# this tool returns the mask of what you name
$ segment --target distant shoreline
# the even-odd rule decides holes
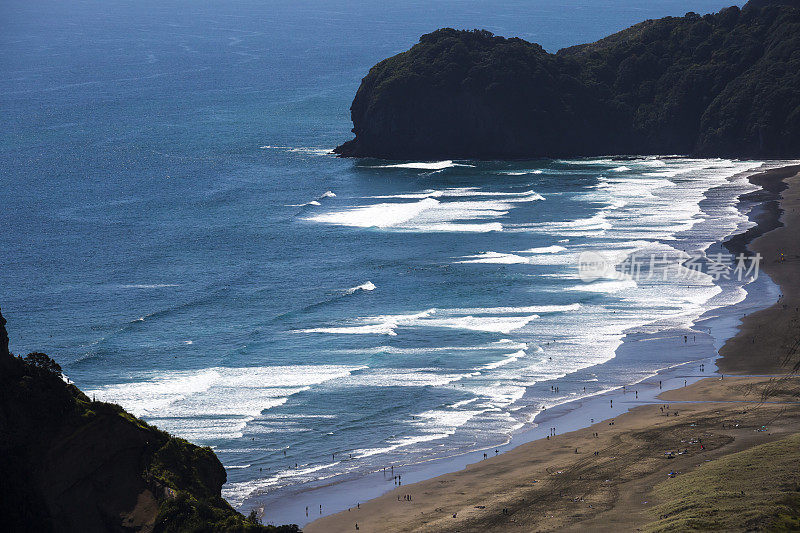
[[[420,528],[441,531],[502,529],[505,520],[510,520],[509,506],[527,510],[544,516],[547,505],[525,506],[523,494],[532,490],[522,482],[537,468],[554,468],[562,462],[584,460],[581,453],[563,456],[566,450],[582,450],[589,446],[607,445],[607,423],[602,422],[551,440],[541,439],[521,444],[495,458],[469,466],[463,470],[397,489],[360,505],[360,509],[324,517],[306,526],[306,532],[351,531],[356,521],[362,531],[396,531]],[[774,261],[780,247],[786,255],[791,242],[790,234],[796,235],[800,228],[795,212],[791,211],[787,220],[781,220],[781,214],[787,211],[787,200],[780,195],[800,194],[800,166],[791,165],[754,173],[747,178],[762,189],[750,194],[748,199],[761,201],[760,210],[755,215],[756,226],[730,239],[725,245],[735,254],[748,245],[764,256],[763,269],[780,284],[784,301],[797,301],[800,297],[800,286],[796,283],[787,283],[779,269],[784,263]],[[727,341],[720,354],[725,356],[717,361],[723,373],[763,374],[765,369],[775,374],[783,373],[774,361],[765,361],[769,356],[753,357],[752,342],[746,342],[752,334],[770,322],[779,323],[774,315],[781,312],[783,304],[779,302],[746,318],[738,334]],[[708,378],[688,387],[662,393],[673,401],[698,401],[707,396],[728,402],[739,401],[739,395],[726,388],[737,382],[737,378]],[[653,422],[650,418],[657,405],[637,407],[615,419],[614,428],[650,432],[663,424],[666,419]],[[557,518],[555,511],[552,518],[525,524],[536,529],[561,528],[572,525],[583,527],[592,514],[588,512],[579,520]],[[615,520],[623,520],[626,528],[641,524],[650,517],[635,513],[626,521],[617,504],[610,504],[605,512],[618,515]],[[566,485],[559,483],[560,491],[586,489],[580,476]],[[739,437],[738,445],[714,451],[721,457],[753,441]],[[756,389],[771,378],[740,378],[753,381],[746,386]],[[606,524],[598,513],[594,513],[592,526],[604,529]],[[395,493],[412,494],[413,502],[397,501]],[[701,412],[705,404],[694,404],[680,409]],[[793,253],[800,257],[798,239],[794,239]],[[603,433],[594,441],[585,439],[596,431]],[[497,515],[497,506],[505,511]]]
[[[780,195],[788,186],[785,180],[800,172],[800,165],[789,165],[755,173],[748,178],[751,183],[760,187],[760,189],[742,197],[743,200],[759,201],[759,211],[754,218],[756,225],[742,233],[735,235],[724,243],[731,253],[736,254],[748,252],[747,246],[755,239],[781,226],[780,217],[782,213],[780,206]]]

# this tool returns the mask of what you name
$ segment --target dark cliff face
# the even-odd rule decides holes
[[[0,365],[8,361],[10,357],[9,342],[9,338],[5,327],[7,323],[0,310]]]
[[[33,353],[23,358],[10,355],[4,319],[0,313],[0,477],[0,523],[5,531],[49,532],[200,531],[297,531],[296,526],[264,527],[246,519],[221,498],[221,489],[226,480],[226,472],[213,452],[172,436],[134,417],[116,405],[92,401],[73,385],[63,381],[60,367],[44,354]]]
[[[422,37],[419,44],[410,51],[382,62],[372,69],[361,85],[351,108],[356,140],[350,146],[358,152],[385,157],[407,154],[414,157],[436,157],[441,154],[465,157],[490,151],[499,156],[511,156],[528,151],[533,144],[545,152],[559,150],[558,140],[570,136],[576,125],[568,106],[581,101],[565,102],[561,96],[567,86],[589,100],[590,96],[576,80],[563,72],[562,61],[541,48],[518,39],[504,39],[485,32],[461,32],[447,28]],[[591,113],[589,105],[580,110]]]
[[[728,8],[715,15],[696,15],[647,21],[592,44],[571,47],[550,55],[537,45],[518,39],[504,39],[483,31],[440,30],[425,36],[410,50],[379,63],[364,78],[351,107],[355,138],[335,150],[343,156],[403,159],[556,157],[607,154],[684,154],[748,157],[800,157],[800,8],[771,4],[765,7]]]
[[[3,317],[2,312],[0,312],[0,376],[8,370],[13,363],[9,348],[9,338],[5,327],[6,321]]]
[[[800,0],[750,0],[744,7],[755,7],[778,6],[789,6],[800,7]]]

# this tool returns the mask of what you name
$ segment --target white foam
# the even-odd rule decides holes
[[[362,348],[344,349],[336,350],[337,353],[356,354],[383,354],[406,355],[416,355],[443,352],[451,353],[481,351],[506,349],[517,350],[524,350],[528,348],[528,344],[507,339],[485,344],[458,346],[432,346],[416,348],[404,347],[398,347],[385,345],[369,348]]]
[[[327,191],[321,195],[316,199],[308,202],[304,204],[288,204],[287,207],[304,207],[317,206],[321,206],[321,200],[327,198],[336,197],[336,194],[331,191]]]
[[[492,363],[487,364],[482,367],[484,369],[495,369],[513,362],[516,361],[525,356],[525,352],[521,350],[520,351],[510,354],[503,359]]]
[[[337,365],[298,365],[244,368],[213,367],[200,370],[147,372],[134,375],[131,382],[108,385],[85,392],[101,400],[120,404],[134,415],[158,422],[157,426],[183,437],[204,440],[216,438],[239,438],[248,422],[265,410],[284,404],[289,397],[305,390],[309,387],[330,380],[345,377],[353,371],[365,367]]]
[[[346,294],[352,294],[358,291],[372,291],[376,289],[376,287],[370,280],[360,285],[350,288],[345,291]]]
[[[525,250],[518,251],[517,253],[542,254],[552,254],[559,253],[567,251],[567,248],[562,246],[554,245],[552,246],[532,248]]]
[[[515,176],[530,175],[535,175],[542,174],[544,170],[538,169],[533,170],[509,171],[499,171],[498,174],[505,175]]]
[[[412,231],[427,232],[440,232],[444,233],[453,232],[481,233],[494,232],[501,232],[505,229],[501,223],[468,224],[466,223],[439,223],[437,224],[421,224],[409,229]]]
[[[420,192],[402,193],[391,195],[378,195],[365,197],[369,199],[409,199],[436,198],[445,195],[445,190],[436,190],[428,189]]]
[[[444,160],[446,161],[430,162],[418,162],[395,164],[374,166],[369,168],[403,168],[408,169],[431,170],[441,170],[454,167],[472,167],[475,165],[461,164],[455,163],[451,160]]]
[[[426,387],[430,386],[439,387],[458,381],[470,376],[470,373],[446,373],[436,368],[371,368],[351,375],[337,381],[337,386],[344,388],[373,387]]]
[[[514,227],[520,231],[551,234],[560,236],[579,237],[596,237],[604,235],[606,231],[612,228],[612,224],[608,219],[608,212],[604,210],[597,213],[589,217],[580,218],[561,222],[542,222],[535,224],[519,224]]]
[[[222,490],[224,498],[235,506],[241,505],[248,498],[262,493],[277,485],[288,482],[302,483],[332,477],[334,473],[323,475],[319,473],[326,470],[330,470],[341,464],[339,460],[328,464],[304,465],[299,468],[286,469],[264,479],[257,479],[243,482],[227,483]]]
[[[393,336],[412,328],[444,328],[502,334],[526,328],[518,337],[548,341],[545,355],[540,347],[509,339],[466,346],[435,346],[351,348],[336,353],[378,353],[412,355],[443,352],[462,357],[469,367],[458,371],[429,368],[389,368],[364,370],[336,381],[349,387],[378,386],[444,387],[475,396],[464,400],[451,399],[442,407],[398,424],[397,435],[369,445],[353,454],[359,458],[383,454],[427,453],[465,424],[468,434],[514,431],[521,424],[507,410],[525,406],[525,388],[543,379],[553,379],[612,359],[624,336],[690,322],[711,306],[742,298],[742,291],[720,289],[705,277],[684,284],[656,279],[637,282],[621,277],[582,283],[554,288],[562,296],[571,294],[583,304],[509,306],[487,307],[439,309],[410,314],[359,317],[312,331],[331,333],[379,333]],[[735,206],[735,193],[717,217],[699,207],[711,188],[726,185],[729,176],[752,164],[739,162],[642,159],[627,161],[624,167],[609,159],[574,163],[609,166],[612,177],[600,176],[596,187],[556,193],[585,204],[589,214],[547,223],[512,224],[502,218],[525,201],[525,193],[493,192],[486,188],[429,189],[366,199],[371,205],[349,207],[346,213],[331,213],[335,217],[349,217],[353,210],[398,206],[401,210],[423,201],[431,206],[393,225],[362,225],[408,231],[455,231],[454,226],[474,226],[476,230],[492,224],[496,230],[526,231],[558,235],[549,242],[565,243],[575,236],[569,250],[560,246],[545,246],[510,252],[485,252],[459,257],[464,262],[567,265],[583,250],[609,250],[612,268],[634,251],[680,253],[660,242],[673,242],[678,232],[708,233],[707,239],[720,240],[719,232],[734,231],[743,221]],[[562,269],[540,275],[575,280],[574,273]],[[471,337],[457,332],[447,344],[460,344]],[[580,295],[573,291],[596,292],[599,296]],[[732,220],[728,230],[718,218]],[[417,359],[405,356],[400,362],[406,364]],[[394,358],[386,356],[381,362],[391,364]],[[654,175],[641,177],[642,168]]]
[[[381,324],[377,324],[358,326],[326,327],[293,330],[298,333],[315,333],[338,334],[348,334],[365,335],[374,334],[396,336],[395,328],[397,327],[397,324],[391,323],[385,323]]]
[[[410,436],[390,441],[388,446],[377,448],[358,449],[353,452],[356,458],[362,459],[368,457],[388,453],[396,450],[402,447],[445,438],[449,437],[453,433],[440,433],[436,434],[432,434],[416,436]]]
[[[639,285],[632,279],[622,279],[618,280],[596,281],[595,282],[582,284],[565,288],[568,290],[577,291],[582,291],[604,293],[613,293],[628,289],[636,288]]]
[[[313,221],[345,226],[386,228],[399,225],[412,219],[424,211],[439,206],[439,201],[432,198],[426,198],[418,202],[408,203],[385,203],[369,206],[352,208],[342,211],[319,214],[308,219]]]
[[[328,148],[312,147],[292,147],[286,146],[265,145],[258,147],[261,149],[273,149],[287,151],[285,152],[299,153],[316,156],[329,155],[333,154],[332,150]]]
[[[419,313],[409,314],[387,315],[361,318],[357,320],[359,324],[355,325],[335,327],[325,327],[294,330],[298,333],[317,333],[340,334],[375,334],[397,336],[396,329],[401,326],[410,325],[422,318],[429,316],[437,310],[430,309]]]
[[[519,192],[485,191],[472,188],[454,188],[441,190],[428,190],[417,192],[369,197],[365,199],[418,200],[414,202],[398,201],[359,206],[353,206],[340,210],[308,216],[306,220],[322,223],[354,227],[388,229],[417,232],[478,232],[503,231],[502,222],[480,222],[486,219],[499,219],[520,204],[544,200],[541,195],[532,190]],[[447,200],[447,198],[459,198],[459,200]]]
[[[463,264],[474,263],[503,264],[524,264],[529,262],[528,258],[517,255],[497,252],[483,252],[483,253],[464,257],[463,260],[454,262]]]
[[[460,308],[442,311],[458,314],[490,314],[494,315],[501,314],[505,315],[539,313],[555,313],[571,311],[576,311],[581,308],[581,304],[577,303],[562,305],[544,305],[530,306],[508,307],[470,308]],[[506,339],[505,342],[514,342]]]
[[[400,327],[460,329],[485,332],[506,333],[520,329],[533,320],[539,318],[539,314],[528,314],[521,316],[480,316],[466,315],[457,309],[430,309],[419,313],[395,315],[387,315],[358,318],[353,325],[314,328],[294,330],[298,333],[359,334],[379,334],[397,336],[396,330]],[[490,308],[480,309],[484,314],[495,315]]]
[[[520,317],[478,317],[469,315],[461,317],[439,318],[435,318],[420,320],[417,325],[427,327],[431,327],[459,329],[487,332],[502,333],[507,334],[511,332],[522,328],[535,319],[539,318],[539,315],[533,314]]]
[[[387,446],[355,450],[354,454],[358,459],[393,452],[401,448],[433,441],[444,439],[454,434],[457,429],[465,424],[476,415],[481,413],[481,410],[443,409],[435,409],[416,414],[413,418],[411,424],[417,428],[422,434],[391,438],[386,441]]]

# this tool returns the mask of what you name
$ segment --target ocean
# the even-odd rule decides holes
[[[738,195],[754,190],[742,173],[762,167],[764,162],[675,158],[548,160],[503,162],[343,160],[329,155],[330,148],[351,137],[348,107],[362,77],[375,62],[411,47],[421,34],[443,26],[477,27],[542,43],[549,50],[593,40],[647,18],[719,10],[727,1],[505,2],[468,1],[410,2],[389,6],[376,2],[143,1],[13,2],[0,6],[1,206],[0,300],[16,354],[42,350],[58,360],[68,377],[91,396],[118,404],[161,428],[214,449],[229,472],[223,495],[245,512],[262,497],[296,493],[308,486],[501,445],[530,428],[541,411],[637,382],[662,369],[712,356],[720,340],[696,322],[744,300],[752,275],[725,280],[704,272],[688,279],[680,266],[691,257],[725,253],[718,243],[752,224]],[[602,252],[614,271],[586,282],[577,266],[585,252]],[[623,340],[669,339],[671,349],[639,349],[618,358]],[[632,256],[645,259],[644,275],[616,275]],[[653,275],[646,263],[654,258],[668,258],[675,275]]]

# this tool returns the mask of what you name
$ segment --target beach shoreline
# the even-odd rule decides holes
[[[663,325],[651,333],[629,324],[612,359],[539,383],[527,391],[536,401],[523,403],[516,413],[524,412],[529,417],[523,427],[492,442],[463,451],[454,450],[422,461],[400,463],[386,460],[387,474],[380,470],[358,471],[257,493],[234,503],[241,510],[257,509],[268,523],[296,523],[303,525],[315,519],[350,508],[391,490],[396,486],[392,473],[401,476],[403,484],[426,480],[447,473],[455,472],[484,459],[483,454],[493,455],[496,450],[503,453],[525,443],[546,438],[550,424],[562,433],[586,427],[594,421],[624,413],[635,403],[654,402],[660,380],[665,389],[684,385],[684,381],[691,383],[710,373],[695,371],[694,363],[712,369],[718,343],[734,333],[740,316],[751,309],[769,306],[773,301],[750,302],[755,294],[748,289],[746,302],[718,304],[687,322],[682,320],[665,330]],[[741,205],[738,198],[754,188],[742,185],[756,168],[728,176],[725,183],[709,187],[701,204],[707,218],[718,203],[713,199],[724,193],[726,205],[733,205],[746,215],[750,207]],[[677,241],[685,241],[689,249],[697,251],[712,245],[701,238],[699,248],[693,248],[695,236],[676,234]],[[670,350],[676,343],[682,347],[666,359],[647,357],[647,351]],[[717,234],[713,249],[723,251],[722,241],[743,228],[740,224],[729,228],[730,234]],[[550,384],[558,386],[567,393],[553,401],[545,392]],[[758,279],[759,291],[770,292],[774,290],[767,276]],[[588,391],[579,389],[593,380],[605,385]],[[735,187],[738,196],[730,196],[729,187]],[[688,344],[683,341],[687,334],[690,339]],[[779,164],[771,161],[766,166]],[[724,294],[731,295],[728,287]]]
[[[478,493],[493,495],[490,500],[499,499],[494,495],[507,493],[516,483],[514,458],[535,452],[540,455],[538,448],[546,447],[558,439],[560,447],[580,449],[587,433],[600,433],[594,430],[608,422],[590,423],[596,420],[608,420],[612,417],[618,418],[614,423],[615,430],[624,426],[637,427],[641,430],[649,427],[638,411],[656,408],[657,397],[663,389],[674,389],[669,393],[662,394],[662,398],[670,397],[672,402],[700,402],[703,396],[695,394],[694,390],[705,376],[689,371],[688,365],[695,363],[713,366],[714,357],[709,360],[691,361],[647,379],[639,383],[636,398],[624,397],[626,391],[594,396],[590,399],[573,401],[569,407],[564,406],[565,413],[553,408],[535,418],[536,427],[526,433],[527,439],[514,438],[510,444],[497,448],[504,453],[482,462],[479,452],[467,455],[466,467],[453,473],[443,469],[437,477],[420,478],[412,473],[403,473],[402,492],[410,494],[426,493],[425,500],[429,516],[424,518],[425,510],[421,509],[413,515],[397,512],[394,496],[400,489],[393,490],[347,511],[320,518],[307,526],[306,531],[327,531],[352,530],[356,521],[362,531],[427,529],[437,522],[436,530],[449,529],[469,530],[476,520],[485,522],[478,516],[457,516],[470,506],[459,505],[470,498],[460,490],[462,502],[449,490],[447,495],[436,495],[437,491],[429,490],[448,479],[447,486],[470,486],[476,482],[475,478],[488,476],[498,480],[497,472],[503,472],[508,478],[505,483],[494,481],[490,492],[482,490]],[[732,253],[741,252],[748,244],[768,258],[769,247],[761,243],[765,235],[772,235],[780,226],[781,210],[786,211],[785,200],[778,201],[778,197],[787,187],[795,190],[798,185],[797,173],[800,166],[781,166],[765,171],[757,171],[748,176],[751,182],[759,186],[760,190],[750,194],[748,200],[758,202],[758,210],[753,217],[757,225],[729,239],[725,244]],[[722,373],[736,373],[730,362],[743,352],[729,349],[733,339],[740,338],[748,327],[746,318],[741,328],[737,324],[724,326],[742,331],[728,339],[720,353],[728,356],[728,363],[721,363]],[[366,501],[365,491],[350,492],[351,487],[339,486],[352,502]],[[456,514],[456,519],[451,518],[452,523],[438,523],[442,518],[433,519],[437,509],[442,509],[437,514]],[[481,512],[490,506],[480,504],[471,506],[470,515],[492,514]],[[548,421],[554,421],[558,438],[549,439]],[[762,311],[748,314],[748,318],[778,306],[762,302]],[[776,266],[767,259],[764,269],[772,276]],[[745,373],[759,373],[759,364],[749,364]],[[684,409],[699,410],[700,403],[686,403]],[[773,377],[750,377],[754,382],[769,381]],[[447,507],[461,509],[454,513],[444,512]],[[546,523],[537,524],[537,528],[547,529]],[[786,299],[785,282],[780,285]],[[780,374],[773,365],[770,370],[776,375]],[[656,388],[656,381],[662,381],[661,388]],[[723,400],[727,402],[736,401],[736,397]],[[373,496],[387,490],[376,492],[373,487]],[[560,436],[563,432],[573,432],[566,436]],[[636,404],[651,404],[636,407]],[[604,410],[599,404],[607,405]],[[482,528],[489,526],[483,522]],[[547,461],[542,457],[539,462]],[[779,282],[787,276],[780,277]]]

